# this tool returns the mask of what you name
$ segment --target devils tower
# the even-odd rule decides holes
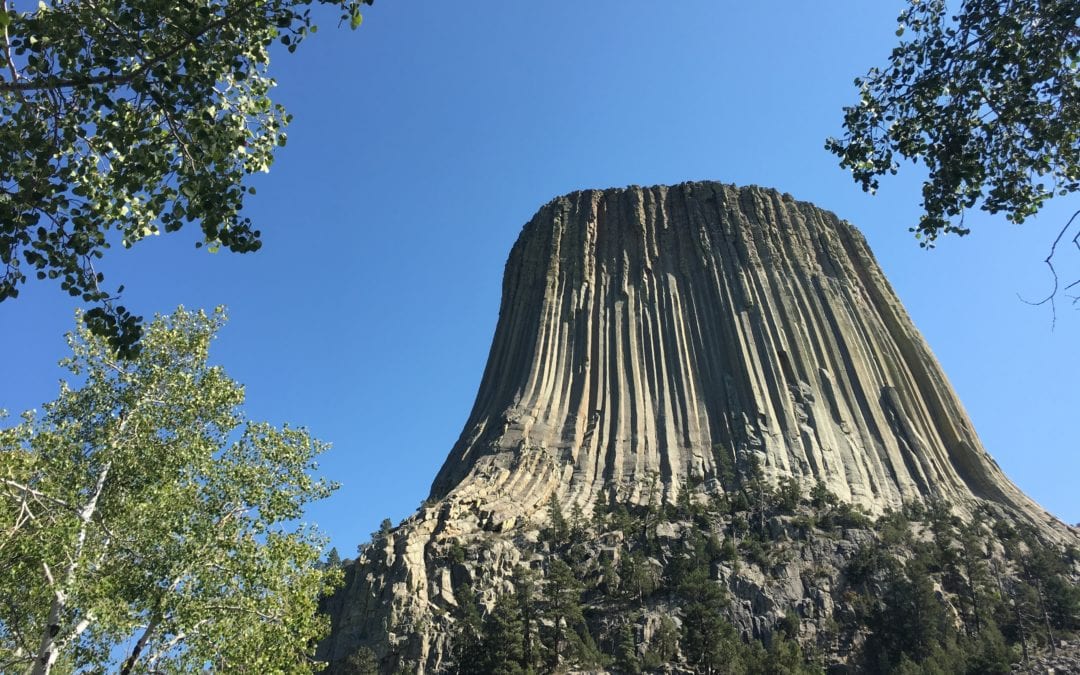
[[[394,667],[435,673],[446,663],[449,628],[463,582],[490,605],[517,566],[543,566],[528,549],[550,516],[550,505],[588,514],[597,502],[645,505],[724,493],[732,467],[754,465],[769,484],[817,485],[871,518],[919,502],[946,502],[960,515],[987,507],[1054,537],[1074,537],[1009,482],[985,450],[934,356],[910,320],[857,230],[831,213],[772,190],[701,182],[674,186],[578,191],[547,203],[524,228],[506,263],[498,325],[472,413],[418,513],[369,548],[348,571],[346,587],[327,603],[335,624],[322,656],[336,664],[361,645]],[[447,552],[471,548],[478,551],[467,565]],[[747,632],[758,631],[751,611]]]

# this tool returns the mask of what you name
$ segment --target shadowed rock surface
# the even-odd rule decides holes
[[[349,572],[348,585],[329,602],[335,631],[323,648],[324,659],[341,660],[360,644],[428,671],[440,667],[444,638],[434,617],[455,605],[454,590],[464,573],[439,557],[448,542],[484,539],[491,593],[521,560],[512,538],[546,520],[545,504],[553,494],[568,512],[575,504],[587,512],[602,492],[615,501],[643,504],[651,480],[669,503],[692,484],[707,492],[722,490],[723,471],[756,459],[770,482],[792,476],[809,486],[819,481],[840,498],[876,515],[916,500],[945,499],[965,513],[984,500],[1058,536],[1066,530],[1010,483],[983,448],[943,372],[882,274],[860,233],[835,215],[771,190],[706,182],[664,187],[580,191],[551,201],[525,226],[506,264],[500,315],[486,369],[472,413],[419,512],[370,549]]]

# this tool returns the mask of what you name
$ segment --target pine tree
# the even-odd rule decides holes
[[[453,664],[453,671],[462,675],[468,673],[479,663],[483,663],[483,652],[484,626],[479,605],[471,588],[466,584],[455,590],[455,599],[457,603],[456,621],[452,637],[451,660]]]
[[[657,670],[661,665],[669,663],[674,660],[678,653],[679,645],[679,629],[672,618],[666,615],[661,617],[660,623],[651,640],[642,660],[644,668],[649,671]]]
[[[554,493],[549,498],[547,506],[549,522],[548,528],[546,532],[548,541],[555,547],[561,546],[568,541],[570,532],[568,523],[563,513],[560,505]]]
[[[487,673],[494,675],[522,675],[525,671],[522,665],[524,659],[523,644],[523,622],[518,601],[513,595],[504,595],[499,597],[492,611],[485,620],[481,652],[482,656],[477,665],[476,672]]]
[[[568,655],[570,644],[577,646],[582,642],[583,632],[587,634],[580,601],[582,587],[569,566],[561,560],[557,558],[551,561],[543,589],[544,599],[544,618],[551,627],[547,645],[549,649],[549,667],[557,671],[564,657]],[[568,639],[573,632],[576,639]]]
[[[623,624],[619,630],[615,656],[615,663],[619,672],[636,675],[642,672],[642,665],[637,650],[634,623],[628,622]]]
[[[344,675],[377,675],[379,671],[377,658],[372,650],[366,647],[361,647],[346,658],[341,670]]]
[[[326,569],[336,569],[342,566],[342,561],[336,547],[332,547],[327,554],[324,565]]]
[[[538,638],[539,620],[535,598],[535,581],[533,573],[523,568],[515,568],[513,581],[515,590],[515,598],[522,621],[521,634],[522,653],[521,660],[522,669],[526,672],[532,672],[542,661],[542,646]]]

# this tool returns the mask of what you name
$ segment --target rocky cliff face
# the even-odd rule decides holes
[[[463,433],[434,482],[431,498],[442,499],[459,490],[501,491],[527,514],[555,492],[563,503],[590,503],[605,486],[635,500],[647,475],[658,474],[670,500],[689,479],[714,480],[725,461],[757,456],[769,477],[792,476],[821,481],[838,496],[877,512],[913,499],[935,496],[962,502],[973,495],[1033,510],[987,456],[938,364],[902,308],[858,232],[832,214],[770,190],[694,182],[680,186],[580,192],[549,202],[525,228],[507,262],[500,319],[476,404]]]
[[[455,568],[438,558],[450,542],[485,540],[490,594],[522,557],[511,538],[543,522],[552,495],[567,511],[576,505],[588,511],[598,498],[644,505],[646,485],[657,485],[664,501],[673,502],[692,485],[705,493],[723,491],[725,473],[756,460],[769,481],[792,476],[808,486],[819,482],[840,498],[876,515],[911,501],[944,498],[963,512],[986,500],[1050,532],[1062,528],[1007,480],[982,446],[946,378],[885,279],[859,232],[833,214],[774,191],[709,183],[689,183],[676,186],[576,192],[548,203],[525,227],[507,262],[499,321],[474,409],[419,513],[370,550],[351,572],[349,586],[331,601],[336,626],[323,654],[334,661],[364,643],[430,670],[439,666],[444,637],[436,627],[443,611],[454,606]]]

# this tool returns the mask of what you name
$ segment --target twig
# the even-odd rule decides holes
[[[16,488],[25,494],[29,494],[39,500],[47,500],[64,507],[70,508],[70,505],[65,501],[61,499],[53,497],[30,487],[8,479],[0,479],[1,482],[10,487]]]
[[[1047,296],[1037,301],[1029,301],[1018,293],[1018,298],[1024,303],[1036,306],[1049,303],[1052,311],[1051,331],[1056,324],[1056,306],[1055,299],[1060,288],[1059,276],[1053,263],[1053,259],[1056,253],[1056,249],[1076,218],[1080,213],[1078,209],[1070,218],[1053,241],[1048,255],[1043,261],[1050,270],[1053,280],[1053,289]],[[1080,231],[1070,240],[1080,251]],[[1079,279],[1065,287],[1066,291],[1079,283]]]

